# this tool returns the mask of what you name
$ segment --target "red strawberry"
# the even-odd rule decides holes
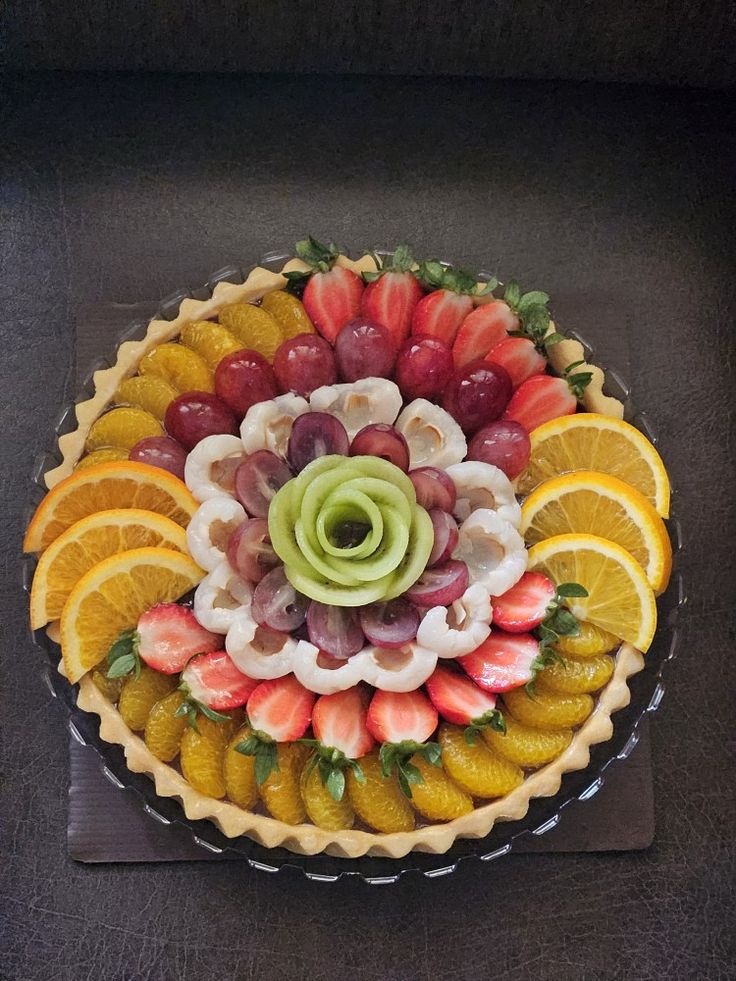
[[[225,711],[245,705],[252,693],[259,686],[259,682],[240,672],[224,649],[196,656],[188,663],[181,676],[181,680],[194,700],[211,709],[218,711]]]
[[[503,721],[496,707],[496,696],[481,689],[463,674],[444,666],[438,666],[425,684],[432,703],[444,719],[451,723],[468,727],[472,731],[466,733],[466,738],[471,738],[471,733],[489,725],[495,728],[503,728]]]
[[[471,297],[445,289],[440,289],[425,296],[418,302],[413,313],[411,328],[413,335],[419,337],[429,336],[438,338],[451,347],[462,322],[473,308]]]
[[[548,421],[569,414],[574,414],[577,408],[577,398],[573,395],[564,379],[547,375],[540,375],[529,378],[515,390],[502,418],[518,422],[530,433],[539,426]]]
[[[543,574],[527,571],[516,584],[504,594],[493,599],[493,624],[510,633],[524,633],[535,629],[546,616],[548,607],[554,599],[556,592],[554,584]]]
[[[303,302],[307,312],[318,331],[332,344],[343,326],[358,316],[364,287],[362,280],[353,271],[335,265],[340,251],[334,243],[325,245],[310,237],[296,244],[296,254],[314,270],[309,274],[294,272],[285,274],[288,280],[301,284],[308,277],[303,295]]]
[[[252,728],[278,742],[294,741],[303,736],[310,723],[315,695],[302,686],[292,673],[283,677],[259,683],[248,701],[248,718]]]
[[[360,685],[347,690],[320,696],[315,703],[312,715],[312,725],[315,737],[324,747],[337,749],[349,759],[357,759],[370,751],[375,742],[366,725],[368,698],[367,689]]]
[[[491,692],[501,692],[520,687],[533,679],[535,672],[535,663],[539,655],[539,642],[529,634],[511,634],[494,630],[484,643],[473,652],[457,659],[461,666],[477,685]]]
[[[460,367],[472,361],[483,357],[496,345],[508,337],[509,332],[519,330],[519,319],[503,300],[493,300],[480,306],[466,316],[456,336],[453,348],[453,355],[455,366]]]
[[[174,674],[180,672],[194,655],[218,650],[222,645],[223,638],[205,629],[197,622],[190,608],[173,603],[155,605],[140,617],[137,627],[137,651],[143,661],[151,668],[165,674]]]
[[[410,270],[414,262],[406,246],[399,246],[394,254],[392,262],[377,272],[364,274],[364,278],[368,283],[361,300],[361,311],[364,316],[386,328],[391,335],[397,350],[409,334],[414,310],[423,295],[422,287]]]
[[[366,723],[369,732],[378,742],[395,744],[407,741],[414,743],[423,743],[428,739],[437,727],[438,719],[437,711],[424,693],[418,690],[404,693],[399,693],[377,690],[373,696],[368,711]]]
[[[485,360],[504,367],[508,373],[515,389],[532,376],[544,374],[547,366],[547,360],[536,348],[533,342],[527,338],[515,337],[508,337],[495,345],[485,357]]]

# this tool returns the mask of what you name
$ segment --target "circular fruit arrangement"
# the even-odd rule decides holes
[[[672,556],[666,525],[670,486],[659,454],[601,389],[602,375],[550,322],[547,294],[486,282],[437,261],[416,262],[404,246],[383,261],[370,254],[355,263],[309,237],[280,275],[256,269],[242,286],[220,286],[211,302],[190,301],[172,323],[154,322],[145,341],[123,348],[117,365],[98,379],[98,395],[80,408],[80,429],[65,440],[65,457],[26,532],[25,549],[40,554],[31,594],[31,624],[60,636],[64,674],[80,686],[79,705],[102,716],[102,737],[125,744],[130,767],[152,774],[159,792],[180,797],[188,814],[213,818],[225,833],[310,852],[400,855],[414,847],[444,852],[458,834],[485,835],[497,818],[522,816],[532,795],[555,793],[563,772],[586,765],[589,746],[610,736],[610,713],[627,702],[626,677],[639,668],[656,629],[656,596],[667,588]]]

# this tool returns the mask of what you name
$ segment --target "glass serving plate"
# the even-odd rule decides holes
[[[358,878],[370,884],[392,884],[408,872],[418,872],[429,879],[450,874],[468,861],[492,862],[511,853],[529,836],[542,836],[557,826],[571,810],[582,806],[601,789],[612,767],[627,759],[640,739],[642,721],[659,707],[665,692],[665,672],[678,650],[680,609],[687,600],[681,574],[682,538],[676,515],[677,497],[673,490],[671,515],[668,524],[673,546],[673,571],[668,590],[658,600],[659,626],[643,670],[629,679],[631,703],[613,716],[614,734],[609,741],[592,747],[588,768],[564,775],[559,792],[552,798],[534,798],[524,819],[497,823],[486,838],[457,840],[447,852],[440,855],[412,852],[400,859],[370,857],[343,859],[326,855],[302,856],[281,848],[269,849],[246,837],[228,840],[211,822],[188,819],[176,799],[158,797],[149,777],[128,771],[121,747],[100,740],[98,716],[81,711],[76,704],[77,686],[71,686],[57,671],[61,651],[42,628],[31,635],[43,658],[43,680],[64,711],[72,738],[96,751],[103,775],[117,788],[136,796],[145,814],[162,825],[179,825],[189,830],[195,843],[210,854],[233,854],[258,871],[276,873],[286,868],[300,870],[310,881],[333,882],[344,877]],[[76,428],[74,404],[92,396],[94,371],[115,364],[117,348],[124,340],[141,339],[146,333],[148,320],[131,323],[118,337],[109,358],[100,358],[91,367],[75,399],[64,406],[54,428],[55,438]],[[180,290],[161,301],[155,318],[174,320],[183,298],[208,299],[219,281],[242,283],[251,269],[232,266],[216,271],[199,290]],[[599,364],[605,374],[604,392],[623,401],[625,419],[635,425],[656,445],[657,438],[645,414],[636,408],[627,385],[616,371]],[[56,440],[53,449],[41,455],[34,465],[28,510],[28,518],[46,490],[43,476],[60,462]],[[289,252],[270,252],[257,263],[276,272],[293,255]],[[36,560],[26,555],[23,565],[24,588],[29,592]],[[566,333],[583,344],[588,361],[598,364],[592,347],[574,331]],[[479,273],[478,278],[487,282],[491,274]],[[380,248],[374,251],[381,256],[392,254]]]

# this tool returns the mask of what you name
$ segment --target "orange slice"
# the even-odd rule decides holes
[[[110,648],[122,631],[134,628],[143,613],[157,603],[175,601],[197,585],[205,574],[190,557],[174,550],[155,547],[147,547],[123,552],[105,559],[93,566],[74,586],[63,609],[60,626],[62,654],[65,672],[72,684],[105,658]]]
[[[151,375],[161,378],[174,388],[179,394],[191,391],[199,391],[214,392],[214,380],[212,372],[200,356],[184,345],[175,343],[165,343],[155,348],[143,357],[139,365],[139,374],[146,377]]]
[[[593,470],[609,474],[629,484],[645,496],[653,505],[662,518],[669,516],[670,484],[663,462],[656,449],[638,429],[619,419],[593,413],[578,413],[553,420],[540,426],[530,434],[531,452],[529,467],[518,479],[518,493],[527,494],[545,480],[566,473],[579,470]]]
[[[116,447],[128,451],[144,438],[164,435],[163,428],[155,417],[143,409],[132,407],[119,407],[112,409],[101,416],[92,424],[85,443],[86,452],[90,452],[107,447]]]
[[[249,303],[235,303],[222,308],[219,315],[220,324],[237,337],[241,344],[241,348],[255,350],[271,362],[284,337],[277,320],[264,309]]]
[[[96,512],[77,522],[60,535],[41,555],[34,576],[30,600],[31,627],[36,629],[61,616],[64,605],[72,589],[83,575],[98,562],[107,557],[136,548],[157,546],[187,553],[186,533],[182,527],[170,519],[154,512],[134,508],[130,509],[116,509]]]
[[[667,587],[672,564],[671,543],[663,521],[649,501],[637,490],[615,477],[593,471],[575,471],[543,482],[525,500],[522,509],[522,533],[529,546],[558,534],[575,533],[589,533],[615,542],[627,550],[642,566],[653,589],[659,594]]]
[[[155,417],[159,422],[163,422],[168,405],[177,397],[178,391],[162,378],[155,375],[135,376],[122,381],[115,396],[115,401],[122,404],[127,404],[145,410]]]
[[[139,508],[152,511],[170,518],[182,527],[186,526],[199,505],[181,480],[162,469],[138,462],[124,461],[101,464],[78,470],[55,486],[40,503],[28,527],[24,541],[24,552],[42,551],[77,521],[95,512],[117,508]]]
[[[229,354],[242,349],[243,345],[231,332],[219,324],[208,321],[196,321],[183,326],[180,337],[182,344],[194,351],[203,359],[212,370],[216,368],[222,358]]]
[[[529,569],[542,572],[557,584],[572,582],[581,584],[588,592],[588,596],[569,600],[570,609],[577,618],[595,625],[632,645],[642,652],[647,652],[656,630],[657,614],[654,593],[641,567],[627,551],[617,544],[596,536],[584,534],[563,534],[538,543],[529,550]]]

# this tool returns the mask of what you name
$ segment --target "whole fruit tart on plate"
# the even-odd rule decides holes
[[[24,550],[39,554],[31,592],[31,622],[61,644],[60,670],[78,689],[78,707],[99,716],[101,739],[123,746],[128,768],[151,776],[158,795],[178,798],[189,819],[211,819],[227,837],[249,836],[263,845],[309,854],[403,856],[412,849],[443,854],[458,837],[484,837],[497,821],[523,818],[533,797],[556,795],[564,772],[586,768],[591,746],[611,738],[611,714],[629,703],[628,678],[640,669],[656,628],[656,597],[667,587],[672,555],[668,533],[669,483],[662,461],[647,437],[623,420],[623,404],[603,392],[604,374],[550,320],[547,294],[476,277],[439,261],[415,261],[406,247],[354,260],[309,237],[278,274],[257,266],[242,284],[220,282],[209,300],[184,299],[174,320],[152,320],[143,340],[121,343],[115,365],[94,374],[94,395],[76,405],[77,429],[59,438],[61,464],[45,475],[48,488],[27,529]]]

